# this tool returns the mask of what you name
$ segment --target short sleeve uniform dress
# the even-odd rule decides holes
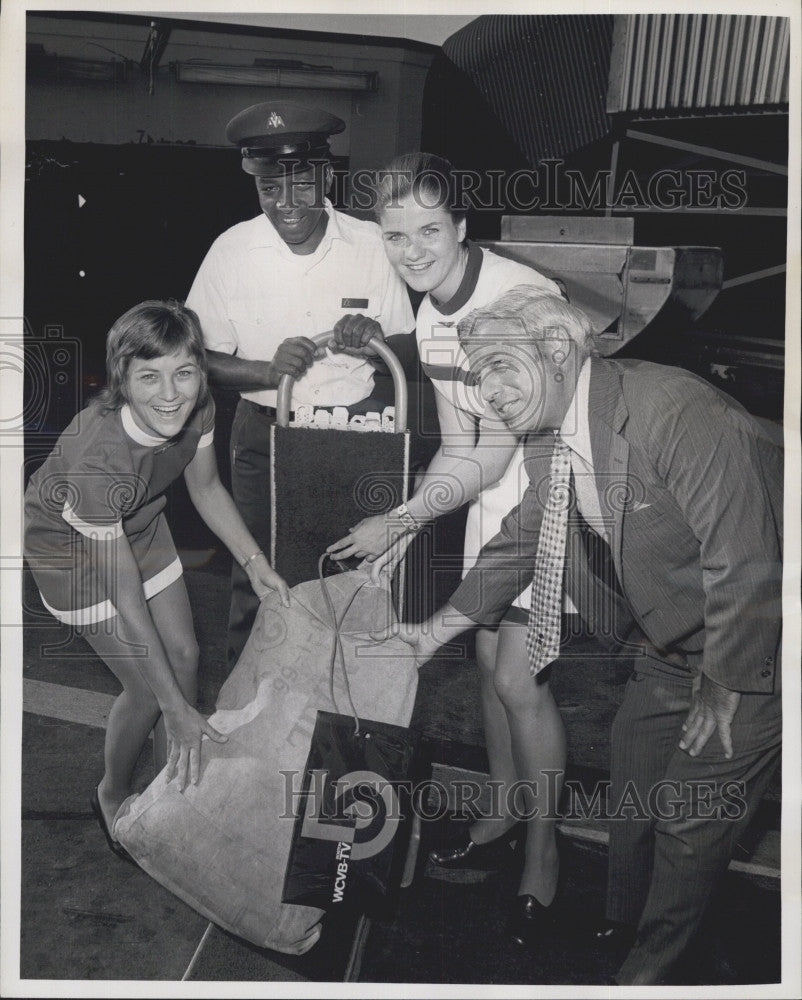
[[[458,340],[457,323],[474,309],[487,306],[502,294],[519,285],[529,285],[555,295],[562,295],[558,285],[532,268],[496,254],[468,241],[468,261],[464,277],[454,297],[445,303],[437,301],[428,293],[420,303],[416,323],[416,333],[422,368],[431,380],[436,391],[440,393],[458,410],[477,420],[484,415],[486,408],[478,387],[471,375],[468,359]],[[466,525],[464,549],[463,577],[474,564],[481,548],[498,532],[503,517],[518,505],[529,481],[524,468],[523,445],[519,444],[501,480],[483,491],[470,505]],[[514,607],[528,609],[531,599],[531,586],[514,601]]]
[[[211,397],[206,405],[195,411],[179,434],[167,439],[144,432],[135,422],[128,405],[109,412],[94,404],[81,411],[64,431],[50,456],[31,478],[25,494],[24,509],[25,521],[24,552],[46,607],[60,621],[75,626],[94,624],[114,617],[117,613],[91,563],[86,540],[91,535],[109,542],[124,533],[128,539],[140,571],[145,598],[151,598],[182,576],[182,567],[162,510],[166,503],[165,490],[184,470],[200,448],[209,447],[213,440],[215,410]]]

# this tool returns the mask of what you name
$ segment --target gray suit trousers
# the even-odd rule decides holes
[[[717,731],[695,759],[677,746],[691,701],[692,673],[647,655],[638,659],[613,725],[611,761],[610,838],[607,907],[607,918],[637,925],[637,940],[616,978],[619,984],[657,984],[670,982],[681,956],[697,932],[716,881],[728,866],[736,839],[751,820],[779,759],[781,744],[781,695],[743,694],[732,727],[733,757],[726,760]]]

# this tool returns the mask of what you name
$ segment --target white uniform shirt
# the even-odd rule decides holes
[[[230,228],[215,240],[201,265],[185,303],[200,317],[206,348],[251,360],[271,360],[283,339],[302,336],[311,337],[331,330],[341,316],[357,312],[379,321],[386,335],[410,332],[415,324],[406,288],[387,260],[377,224],[355,219],[336,211],[326,200],[327,228],[321,243],[311,255],[296,254],[286,245],[264,214]],[[293,387],[292,402],[324,406],[352,404],[369,396],[373,386],[373,366],[366,360],[341,354],[331,354],[316,362]],[[261,405],[276,406],[276,390],[246,391],[241,396]]]

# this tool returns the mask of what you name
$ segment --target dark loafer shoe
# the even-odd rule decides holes
[[[591,932],[591,941],[598,947],[610,952],[628,952],[635,942],[636,928],[632,925],[615,921],[607,921],[593,928]]]
[[[514,842],[523,836],[523,824],[517,823],[503,834],[484,844],[477,844],[473,842],[467,829],[441,846],[430,851],[429,858],[434,864],[447,869],[496,870],[512,858],[514,849]]]
[[[112,852],[123,860],[135,865],[136,863],[133,858],[125,848],[117,841],[112,838],[103,814],[99,801],[98,790],[95,788],[90,798],[90,806]]]

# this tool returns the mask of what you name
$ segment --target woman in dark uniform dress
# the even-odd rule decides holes
[[[178,780],[180,788],[198,780],[202,737],[225,741],[196,710],[198,650],[181,564],[163,513],[166,488],[183,472],[191,499],[201,516],[245,569],[257,596],[276,589],[288,605],[288,589],[259,549],[219,479],[213,446],[214,404],[208,391],[205,353],[197,315],[176,302],[145,301],[116,320],[107,337],[107,387],[100,396],[74,418],[41,468],[32,477],[25,494],[25,555],[48,611],[82,635],[121,683],[122,689],[109,714],[105,743],[105,772],[90,801],[111,848],[125,858],[128,854],[110,835],[114,815],[131,790],[133,770],[152,729],[157,769],[168,764],[168,778]]]

